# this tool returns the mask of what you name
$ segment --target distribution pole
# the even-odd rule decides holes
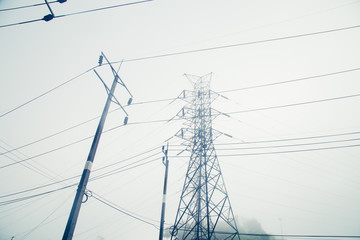
[[[113,81],[110,92],[108,93],[108,97],[106,103],[104,107],[103,112],[96,131],[92,144],[85,166],[78,187],[77,191],[67,223],[62,240],[71,240],[73,236],[80,209],[87,185],[91,171],[92,166],[97,149],[104,125],[107,116],[111,101],[114,95],[119,76],[116,74]]]
[[[163,234],[165,218],[165,214],[166,196],[167,187],[168,169],[169,164],[168,157],[168,144],[167,142],[167,147],[165,151],[163,146],[162,150],[165,155],[165,157],[163,157],[163,163],[165,166],[165,174],[164,181],[163,194],[162,205],[161,216],[160,227],[159,240],[163,240]]]

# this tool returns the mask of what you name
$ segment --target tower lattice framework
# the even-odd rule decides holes
[[[194,84],[194,91],[184,91],[180,97],[189,103],[177,114],[186,120],[185,125],[176,135],[185,140],[183,144],[186,145],[186,149],[191,153],[188,167],[182,191],[174,225],[170,228],[171,240],[182,239],[192,240],[235,239],[240,239],[237,227],[221,171],[214,145],[213,140],[222,134],[212,128],[212,120],[217,117],[220,113],[211,108],[211,103],[215,100],[218,95],[210,90],[211,74],[201,77],[186,75],[189,80]]]

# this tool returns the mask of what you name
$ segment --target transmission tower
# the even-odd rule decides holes
[[[180,97],[188,103],[177,115],[186,120],[185,125],[176,135],[185,140],[183,144],[186,146],[186,150],[190,151],[190,159],[182,191],[174,225],[170,229],[171,239],[203,240],[224,239],[240,239],[239,233],[236,224],[216,153],[213,141],[223,133],[212,129],[212,120],[222,113],[211,108],[211,104],[219,95],[210,90],[211,74],[201,77],[190,75],[186,75],[194,87],[194,91],[184,91]]]

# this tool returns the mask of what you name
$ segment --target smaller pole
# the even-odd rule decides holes
[[[160,227],[159,240],[163,240],[163,234],[165,218],[165,214],[166,196],[167,187],[168,169],[169,164],[168,157],[168,142],[167,145],[166,150],[164,150],[164,145],[162,150],[165,156],[164,158],[163,156],[163,163],[165,166],[165,174],[164,181],[163,194],[162,205],[161,216]]]

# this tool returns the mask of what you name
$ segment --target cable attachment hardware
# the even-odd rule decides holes
[[[45,0],[45,2],[51,14],[45,15],[42,20],[46,21],[47,22],[53,19],[55,16],[51,8],[50,7],[50,6],[47,0]]]
[[[89,198],[93,196],[93,195],[92,191],[88,190],[86,190],[84,194],[85,199],[82,200],[82,204],[83,203],[87,202]]]

